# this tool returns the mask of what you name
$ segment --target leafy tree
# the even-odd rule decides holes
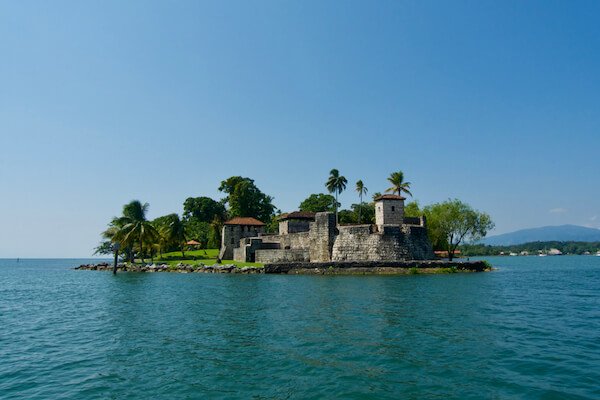
[[[417,200],[415,200],[407,203],[404,208],[404,215],[407,217],[419,217],[423,215],[423,213],[419,206],[419,204]]]
[[[428,206],[423,210],[428,222],[428,231],[433,244],[435,248],[447,250],[449,259],[452,260],[454,252],[463,240],[477,241],[484,237],[489,230],[493,229],[494,225],[489,215],[475,210],[467,204],[462,202],[458,199],[454,199]]]
[[[215,217],[211,223],[209,229],[208,243],[207,248],[221,248],[221,233],[223,225],[223,221],[220,219]]]
[[[356,220],[360,223],[364,222],[365,223],[375,223],[375,203],[363,203],[361,204],[352,204],[351,208],[356,216]]]
[[[100,243],[94,250],[94,255],[109,255],[114,254],[116,250],[114,245],[111,241],[105,240]]]
[[[144,250],[150,250],[150,247],[158,241],[159,234],[151,222],[146,219],[146,214],[149,206],[147,202],[143,204],[138,200],[134,200],[123,207],[123,216],[114,218],[109,227],[103,234],[103,236],[119,246],[130,250],[130,261],[133,261],[133,250],[137,245],[141,261],[144,262]]]
[[[401,196],[403,192],[411,196],[413,196],[409,189],[412,183],[404,181],[404,176],[402,171],[398,171],[392,173],[388,179],[392,186],[385,191],[387,192],[396,193]]]
[[[339,174],[339,172],[337,169],[333,169],[330,171],[330,175],[325,185],[330,193],[335,193],[335,205],[336,225],[338,222],[338,196],[346,187],[347,183],[347,179]]]
[[[339,219],[339,223],[342,224],[356,224],[357,222],[357,217],[356,213],[351,210],[346,209],[342,209],[341,211],[340,209],[338,215]]]
[[[300,203],[299,208],[300,211],[318,212],[334,212],[336,207],[336,200],[334,196],[327,194],[320,193],[318,194],[311,194],[310,196]],[[341,206],[337,202],[337,207]]]
[[[187,221],[193,219],[200,222],[211,223],[216,216],[221,219],[225,219],[226,210],[223,204],[208,197],[188,197],[183,204],[183,219]]]
[[[186,239],[185,225],[184,224],[176,213],[172,213],[158,218],[153,221],[153,224],[159,233],[160,235],[160,241],[159,246],[160,250],[175,248],[181,251],[184,258],[186,253],[184,252]]]
[[[374,200],[382,195],[382,193],[380,192],[376,192],[372,194],[372,199]]]
[[[189,219],[184,221],[186,236],[188,239],[192,239],[197,241],[202,244],[200,246],[205,249],[208,245],[211,229],[211,224],[206,222],[200,221],[194,218]]]
[[[364,184],[361,179],[356,182],[356,191],[358,192],[360,201],[360,205],[362,206],[363,202],[363,195],[367,194],[368,190],[364,185]],[[359,207],[358,212],[359,210],[358,217],[358,222],[360,225],[361,221],[361,214],[362,208],[363,207]]]
[[[229,217],[253,217],[263,221],[269,221],[273,216],[276,208],[272,203],[273,198],[260,191],[252,179],[238,176],[234,176],[222,181],[219,190],[227,194],[227,196],[224,200],[229,204]]]

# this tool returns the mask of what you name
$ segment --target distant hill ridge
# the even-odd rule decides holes
[[[591,228],[574,225],[561,225],[559,226],[549,226],[519,230],[514,232],[488,237],[482,240],[481,243],[496,246],[507,246],[533,242],[562,241],[591,242],[600,242],[600,229]]]

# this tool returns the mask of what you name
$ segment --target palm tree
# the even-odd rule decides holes
[[[326,187],[330,193],[335,193],[335,210],[336,226],[338,222],[338,196],[346,187],[347,181],[346,177],[340,176],[338,169],[333,169],[330,171],[330,175],[326,183]]]
[[[363,203],[363,195],[367,194],[368,190],[364,185],[364,184],[361,179],[356,182],[356,191],[358,192],[360,200],[359,214],[358,221],[359,225],[361,222],[361,215]]]
[[[102,236],[107,240],[114,254],[113,272],[116,276],[117,271],[120,246],[119,241],[119,227],[114,224],[115,220],[114,218],[113,221],[106,230],[102,232]]]
[[[164,239],[167,244],[173,244],[180,248],[183,258],[185,258],[184,247],[186,240],[185,229],[183,223],[177,214],[169,214],[168,219],[164,225],[160,227],[159,232]]]
[[[412,194],[409,189],[410,189],[411,182],[404,182],[404,176],[402,171],[393,172],[387,180],[393,185],[385,191],[387,192],[396,193],[401,196],[403,192],[411,196],[412,198]]]
[[[149,247],[157,241],[159,234],[155,227],[146,218],[146,213],[149,206],[147,202],[143,204],[138,200],[134,200],[127,204],[123,208],[123,216],[113,219],[112,226],[116,228],[116,232],[113,236],[113,242],[125,247],[133,248],[135,246],[139,246],[139,252],[142,263],[144,262],[144,244]]]

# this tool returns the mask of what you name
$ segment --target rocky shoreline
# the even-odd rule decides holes
[[[160,264],[137,265],[129,264],[118,264],[118,272],[142,272],[215,273],[254,274],[301,274],[324,275],[377,275],[410,274],[427,274],[465,272],[482,272],[492,270],[491,266],[486,261],[455,261],[427,260],[425,261],[378,261],[356,262],[323,262],[319,263],[299,262],[267,264],[263,267],[249,266],[242,267],[231,264],[193,265],[181,263],[176,265]],[[80,270],[112,271],[113,265],[105,262],[97,264],[84,264],[74,269]]]
[[[120,263],[117,267],[117,272],[150,272],[148,273],[161,272],[190,273],[238,273],[249,274],[264,273],[264,267],[247,266],[241,267],[230,264],[202,265],[204,264],[193,265],[181,263],[176,265],[160,264],[137,265]],[[108,263],[99,263],[97,264],[84,264],[74,269],[78,270],[113,271],[113,265]]]
[[[337,274],[358,275],[379,275],[402,274],[429,274],[463,272],[480,272],[489,271],[493,268],[486,261],[454,261],[432,260],[413,260],[411,261],[362,261],[328,262],[310,263],[304,262],[269,264],[265,265],[265,273],[270,274],[322,274],[333,275]]]

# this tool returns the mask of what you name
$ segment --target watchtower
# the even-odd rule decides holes
[[[236,217],[224,223],[221,236],[221,247],[219,255],[219,258],[229,260],[234,259],[234,249],[239,248],[240,246],[240,241],[242,238],[257,237],[259,234],[264,232],[265,224],[257,219],[250,217]]]
[[[404,197],[397,195],[385,194],[387,195],[382,195],[375,198],[375,218],[377,227],[380,232],[383,232],[383,227],[388,225],[401,226],[404,220]]]

